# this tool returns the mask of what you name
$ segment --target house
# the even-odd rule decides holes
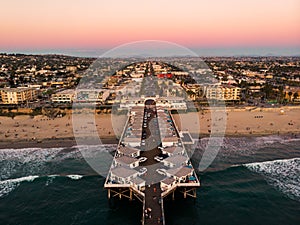
[[[163,149],[162,152],[164,154],[169,156],[176,155],[182,155],[184,151],[185,150],[181,147],[177,146],[171,146],[173,147],[168,147]]]
[[[110,179],[114,182],[121,184],[130,184],[131,180],[137,177],[138,175],[138,171],[131,169],[127,167],[120,166],[120,167],[113,168],[110,172]]]
[[[186,182],[190,176],[192,176],[194,171],[192,167],[186,166],[182,166],[178,168],[173,168],[166,171],[167,176],[175,179],[176,181],[181,182]]]
[[[127,166],[131,168],[134,168],[139,166],[139,160],[136,158],[131,157],[124,155],[120,157],[115,157],[115,161],[114,162],[115,166]]]
[[[136,157],[140,156],[140,150],[135,148],[124,146],[120,146],[117,150],[119,155],[127,156],[135,158],[133,157]]]
[[[186,156],[182,155],[173,155],[167,158],[162,161],[164,165],[171,168],[175,167],[179,167],[187,164],[189,160],[190,159]]]

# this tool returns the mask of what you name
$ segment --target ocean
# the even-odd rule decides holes
[[[168,199],[164,200],[166,221],[166,225],[215,225],[226,224],[231,225],[276,224],[293,225],[300,224],[300,140],[277,136],[269,136],[267,137],[232,137],[224,139],[224,144],[214,162],[207,170],[198,173],[201,181],[201,186],[197,191],[197,199],[183,199],[180,195],[175,196],[175,201]],[[103,187],[104,178],[91,169],[76,147],[69,148],[27,149],[0,149],[0,225],[15,225],[74,224],[133,225],[139,225],[142,215],[142,204],[138,201],[118,200],[108,201],[106,191]],[[207,139],[203,138],[200,142],[192,157],[192,161],[196,168],[200,159]],[[116,145],[106,145],[112,152]]]

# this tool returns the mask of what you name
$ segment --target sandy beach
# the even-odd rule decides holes
[[[229,136],[270,135],[274,134],[275,135],[300,133],[300,107],[283,107],[281,108],[247,108],[243,109],[227,108],[225,112],[216,110],[216,112],[212,112],[211,110],[206,110],[196,113],[196,112],[184,114],[174,114],[173,117],[179,130],[188,130],[191,134],[196,135],[200,134],[203,135],[209,135],[212,131],[214,125],[216,133],[222,131],[223,127],[217,127],[224,125],[225,136]],[[217,114],[214,122],[212,122],[213,113]],[[195,126],[195,124],[199,124],[199,126]],[[223,116],[225,115],[226,121],[225,120]]]
[[[126,115],[116,117],[111,114],[95,114],[95,124],[85,122],[85,114],[76,116],[77,120],[81,121],[80,126],[73,130],[72,115],[68,114],[60,118],[51,119],[45,116],[37,116],[33,118],[29,116],[17,116],[13,119],[9,117],[0,117],[0,148],[14,148],[37,147],[56,147],[73,146],[77,143],[74,137],[74,131],[84,137],[89,138],[93,129],[96,134],[92,134],[100,137],[102,143],[117,143],[117,140],[123,129],[127,118]],[[226,112],[220,113],[220,117],[213,123],[211,110],[204,110],[200,112],[195,112],[180,114],[174,114],[173,117],[180,131],[188,130],[192,135],[196,137],[200,134],[205,136],[210,134],[214,126],[218,126],[218,124],[226,124],[225,131],[225,136],[239,136],[281,134],[300,134],[300,107],[285,107],[283,108],[257,108],[241,109],[227,108]]]
[[[17,116],[13,119],[9,117],[0,117],[1,128],[0,133],[0,148],[14,148],[37,147],[56,147],[73,146],[77,144],[76,139],[74,136],[74,131],[78,134],[76,136],[88,138],[95,135],[100,137],[101,142],[105,144],[110,143],[117,143],[117,139],[122,132],[127,116],[125,115],[119,117],[113,116],[110,114],[95,114],[95,123],[85,123],[86,115],[82,114],[83,115],[76,115],[76,120],[80,122],[76,125],[81,127],[73,129],[72,122],[72,115],[67,115],[63,117],[51,119],[45,116],[36,116],[33,118],[29,116]],[[97,133],[93,134],[95,130]]]

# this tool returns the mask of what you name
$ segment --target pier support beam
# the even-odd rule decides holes
[[[130,188],[130,195],[129,200],[132,201],[132,190]]]

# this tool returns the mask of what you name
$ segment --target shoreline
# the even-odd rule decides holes
[[[0,151],[4,149],[15,149],[15,150],[27,148],[65,148],[76,147],[77,145],[76,140],[71,137],[69,138],[47,139],[42,140],[42,141],[31,140],[25,141],[27,140],[13,141],[0,141]],[[239,134],[241,135],[233,134],[227,134],[223,137],[226,138],[249,138],[254,137],[252,138],[259,137],[279,137],[289,139],[300,139],[300,133],[283,133],[279,134],[269,133],[267,134]],[[117,139],[113,136],[109,137],[102,138],[101,139],[102,144],[118,144],[118,139]],[[203,138],[209,138],[210,136],[211,135],[204,134],[200,134],[199,136],[199,140]],[[89,145],[93,145],[92,143]]]
[[[76,140],[72,137],[68,138],[60,138],[54,139],[34,140],[30,140],[10,141],[0,141],[0,151],[3,149],[14,149],[35,148],[56,148],[73,147],[77,146]],[[118,140],[113,136],[109,137],[102,137],[101,140],[102,144],[118,144]]]
[[[74,135],[84,138],[88,144],[99,143],[98,136],[103,144],[118,144],[117,137],[120,137],[122,133],[127,120],[127,115],[97,114],[94,117],[94,121],[90,121],[87,117],[85,113],[76,115],[76,124],[70,113],[63,117],[59,117],[51,119],[45,116],[37,116],[33,118],[28,116],[18,116],[13,119],[6,117],[0,117],[0,149],[9,148],[40,148],[71,147],[77,145]],[[277,108],[267,109],[259,108],[248,110],[244,110],[229,108],[222,114],[217,111],[189,112],[178,114],[171,114],[179,132],[183,132],[188,131],[194,139],[203,138],[212,136],[239,137],[252,137],[275,136],[291,138],[300,138],[300,107],[286,108],[282,112],[282,108]],[[92,136],[97,139],[91,140]]]

